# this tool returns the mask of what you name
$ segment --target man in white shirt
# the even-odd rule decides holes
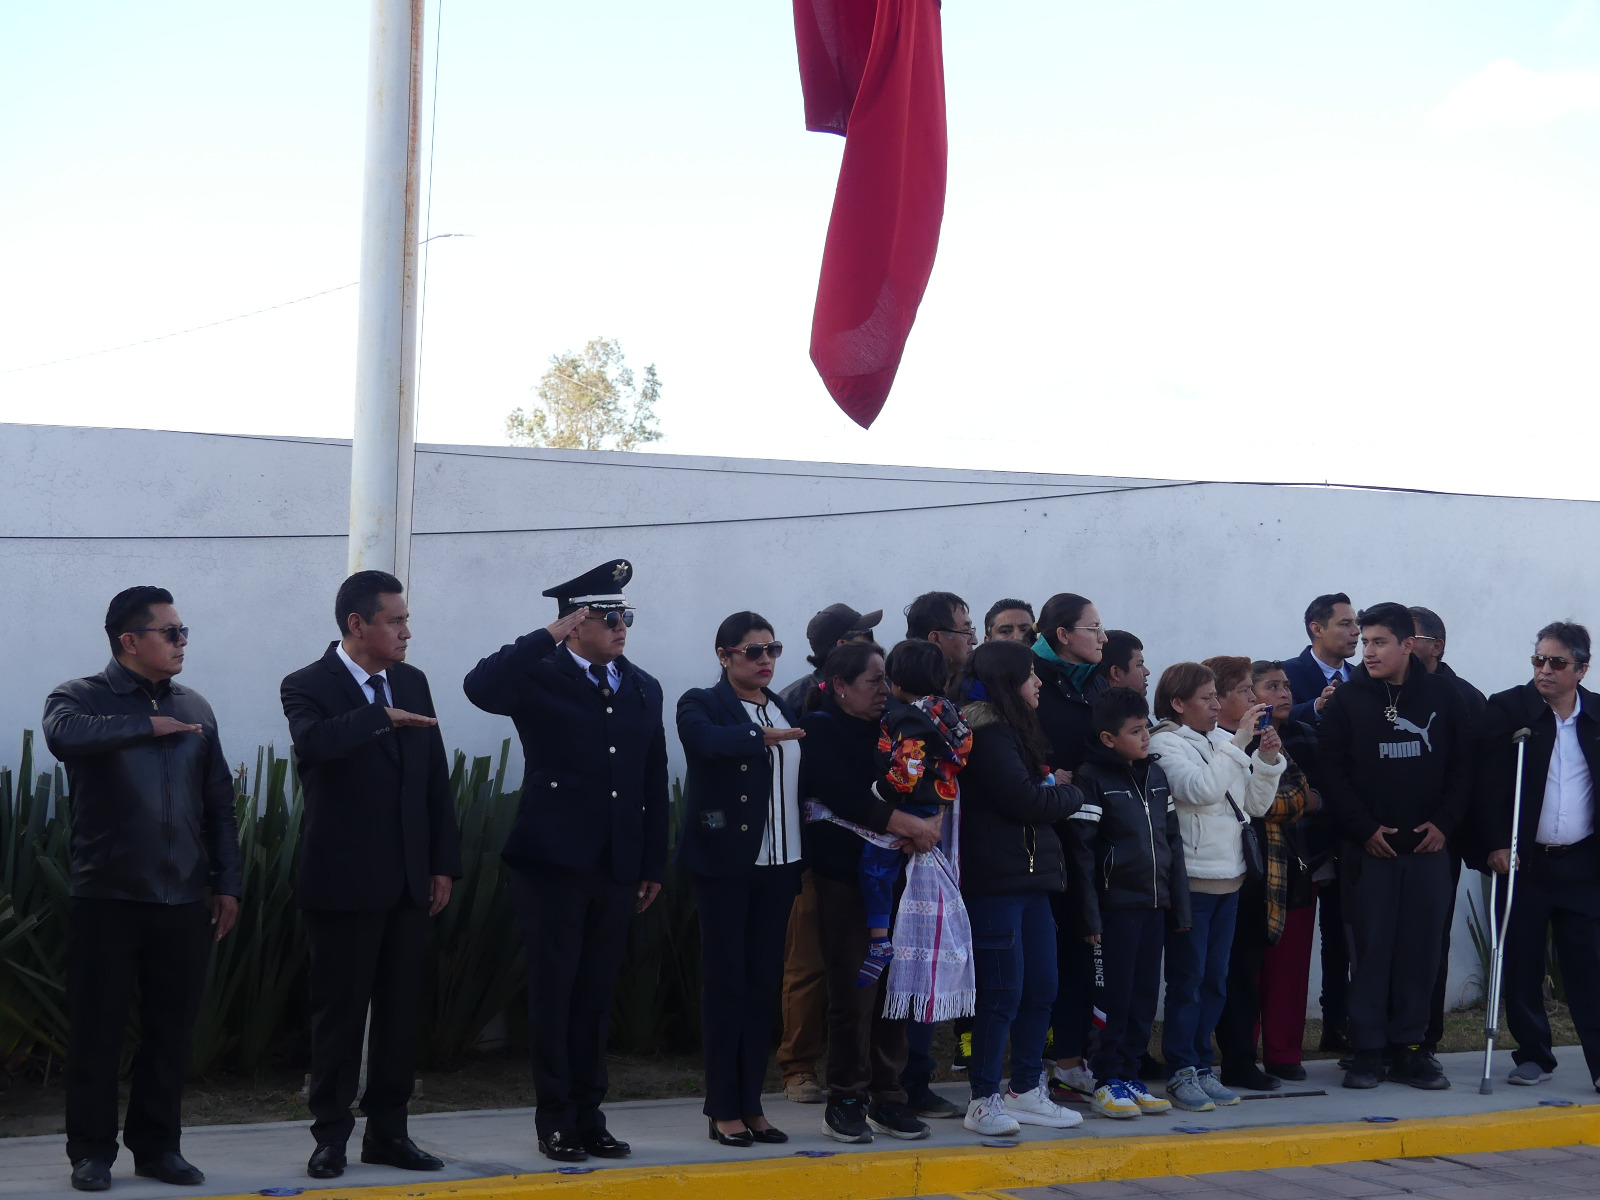
[[[1508,1082],[1529,1086],[1549,1080],[1556,1065],[1543,998],[1547,936],[1552,936],[1573,1019],[1586,1057],[1589,1076],[1600,1090],[1600,839],[1595,838],[1595,778],[1600,775],[1600,701],[1581,686],[1591,655],[1590,635],[1582,625],[1557,621],[1538,632],[1532,682],[1494,695],[1488,703],[1478,795],[1485,845],[1502,847],[1489,854],[1489,868],[1503,875],[1511,868],[1510,833],[1517,754],[1511,736],[1523,727],[1531,731],[1526,745],[1519,835],[1518,880],[1507,937],[1503,981],[1509,1030],[1518,1044]]]

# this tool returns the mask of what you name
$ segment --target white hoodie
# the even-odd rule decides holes
[[[1246,874],[1240,822],[1225,798],[1229,795],[1246,817],[1262,817],[1272,805],[1287,760],[1280,751],[1276,764],[1267,764],[1258,753],[1247,756],[1231,734],[1216,728],[1208,736],[1170,721],[1163,721],[1151,736],[1150,751],[1158,755],[1175,801],[1183,843],[1187,876],[1196,879],[1234,880]]]

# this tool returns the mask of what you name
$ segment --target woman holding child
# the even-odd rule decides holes
[[[870,946],[868,915],[860,880],[864,837],[832,820],[808,820],[804,825],[804,852],[815,882],[820,943],[828,987],[827,1102],[823,1132],[838,1142],[871,1143],[874,1130],[902,1139],[927,1138],[930,1129],[909,1108],[899,1078],[907,1060],[906,1021],[884,1018],[886,973],[870,986],[857,986]],[[942,814],[925,817],[901,811],[874,787],[882,777],[877,760],[880,724],[890,692],[882,648],[870,642],[850,642],[835,647],[823,663],[821,686],[811,693],[801,726],[805,733],[799,783],[805,802],[817,801],[833,815],[868,832],[900,839],[906,852],[932,850],[942,830]]]

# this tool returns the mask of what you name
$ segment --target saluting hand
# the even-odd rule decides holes
[[[547,631],[558,645],[564,642],[589,614],[589,610],[586,606],[576,610],[564,617],[559,618],[546,627]]]
[[[150,719],[152,736],[160,737],[184,733],[203,733],[203,728],[200,724],[181,722],[174,718],[162,715],[153,715]]]
[[[435,726],[439,723],[436,718],[425,716],[394,708],[386,708],[385,710],[394,727],[428,727]]]
[[[805,730],[798,728],[775,728],[769,727],[763,729],[763,736],[764,746],[769,748],[783,742],[798,740],[805,737]]]
[[[636,913],[642,913],[647,910],[659,894],[662,888],[661,883],[650,881],[640,881],[637,893]]]

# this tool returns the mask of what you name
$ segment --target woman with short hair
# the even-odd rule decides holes
[[[692,873],[701,933],[703,1043],[709,1137],[729,1147],[785,1142],[788,1138],[764,1117],[761,1102],[791,906],[799,889],[802,839],[799,787],[800,737],[797,717],[770,687],[775,663],[784,650],[767,619],[752,611],[740,611],[723,620],[714,641],[722,676],[714,686],[686,691],[677,704],[677,728],[685,751],[684,820],[677,847],[677,863]]]
[[[1150,753],[1159,755],[1177,810],[1191,897],[1193,927],[1188,933],[1168,933],[1166,948],[1163,1054],[1169,1077],[1165,1093],[1177,1108],[1201,1112],[1240,1101],[1212,1072],[1212,1036],[1223,1009],[1239,894],[1247,872],[1244,841],[1250,818],[1263,815],[1271,805],[1285,765],[1277,732],[1267,728],[1254,755],[1246,752],[1265,706],[1253,704],[1245,710],[1240,728],[1232,736],[1217,729],[1220,706],[1215,673],[1202,663],[1184,662],[1167,667],[1157,685],[1154,708],[1160,721],[1151,736]]]

